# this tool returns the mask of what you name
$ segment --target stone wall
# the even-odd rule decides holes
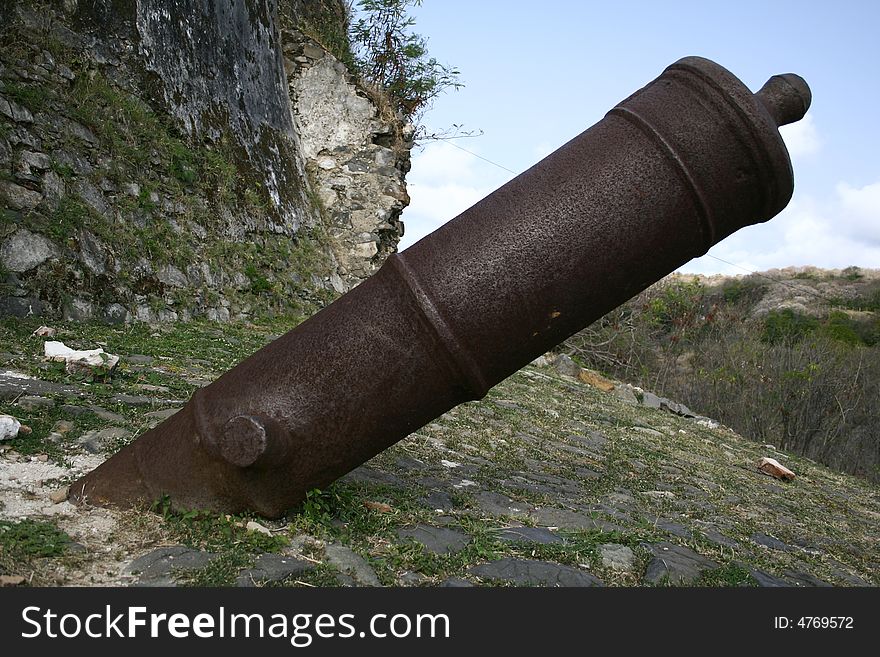
[[[0,30],[0,315],[42,315],[75,319],[172,321],[203,317],[222,321],[268,314],[309,313],[370,275],[395,248],[403,230],[398,218],[407,201],[404,179],[410,146],[404,126],[381,112],[332,55],[293,28],[280,31],[275,0],[141,0],[135,4],[98,0],[66,0],[53,10],[31,0],[4,3],[5,19]],[[302,2],[284,2],[286,28],[296,22]]]
[[[310,39],[295,30],[286,30],[282,35],[295,122],[308,172],[323,210],[338,263],[338,271],[346,286],[352,286],[374,273],[389,254],[394,252],[404,230],[399,216],[409,202],[404,177],[409,170],[413,131],[411,125],[402,125],[391,116],[383,115],[379,105],[354,82],[343,64]]]

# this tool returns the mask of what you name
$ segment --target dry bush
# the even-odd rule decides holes
[[[562,348],[586,366],[684,403],[701,414],[715,418],[751,439],[802,454],[836,468],[880,482],[880,406],[880,345],[857,338],[859,334],[836,313],[818,321],[780,312],[758,320],[749,318],[748,309],[761,297],[754,281],[711,293],[697,283],[667,280],[645,291],[567,341]]]

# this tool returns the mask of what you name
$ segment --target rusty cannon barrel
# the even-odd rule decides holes
[[[793,73],[773,77],[755,95],[722,66],[703,58],[687,57],[669,66],[659,77],[612,109],[601,121],[403,253],[392,255],[374,276],[194,394],[184,408],[71,486],[71,500],[88,503],[133,505],[168,496],[174,506],[232,512],[250,511],[277,518],[304,499],[308,490],[328,484],[458,404],[482,398],[490,388],[582,328],[740,228],[770,219],[786,206],[794,189],[791,163],[777,126],[801,119],[812,99],[807,84]]]

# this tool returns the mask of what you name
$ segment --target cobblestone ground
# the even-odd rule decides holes
[[[0,323],[0,412],[16,417],[33,431],[2,443],[0,458],[0,576],[10,585],[447,586],[859,586],[880,584],[880,490],[870,483],[746,440],[716,423],[671,413],[669,403],[650,408],[632,395],[604,391],[548,367],[528,366],[493,389],[484,400],[457,407],[320,492],[312,491],[304,505],[281,520],[170,512],[159,500],[152,508],[129,511],[74,507],[63,499],[63,487],[181,406],[195,388],[205,384],[287,327],[202,325],[109,327],[63,324],[55,337],[76,348],[103,347],[123,358],[111,377],[95,381],[41,361],[43,339],[29,335],[39,324],[28,318]],[[757,471],[758,460],[772,456],[798,474],[792,482],[782,482]]]

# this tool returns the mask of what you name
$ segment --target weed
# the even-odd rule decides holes
[[[72,167],[68,164],[59,162],[58,160],[53,157],[50,162],[50,169],[57,174],[64,180],[69,181],[73,179],[75,173]]]
[[[239,516],[222,515],[200,510],[175,510],[167,496],[156,501],[150,509],[162,516],[166,527],[175,539],[186,546],[211,552],[217,555],[205,568],[183,576],[183,582],[197,586],[221,586],[231,584],[237,574],[251,563],[256,555],[271,552],[277,552],[287,545],[287,539],[280,536],[270,536],[260,532],[249,531],[245,527],[247,519]]]
[[[295,586],[318,587],[339,587],[339,582],[336,576],[336,569],[325,564],[318,564],[314,569],[298,575],[297,574],[296,579],[285,582],[282,586]]]
[[[171,173],[177,180],[186,185],[191,185],[197,180],[198,158],[192,151],[181,142],[176,140],[171,140],[168,145],[168,149],[170,154],[170,169]]]
[[[3,557],[8,557],[14,562],[43,557],[53,557],[63,555],[71,541],[70,537],[51,523],[38,521],[30,519],[24,519],[17,522],[5,520],[0,520],[0,551]]]
[[[695,586],[714,587],[728,587],[757,586],[757,582],[748,571],[742,565],[731,563],[716,569],[703,572]]]
[[[253,264],[250,264],[245,267],[245,274],[251,283],[250,290],[252,294],[259,295],[260,293],[270,291],[272,287],[267,278],[258,272],[256,268]]]
[[[307,492],[306,497],[301,508],[300,519],[305,527],[315,527],[321,525],[329,524],[333,517],[334,502],[338,501],[339,497],[330,492],[323,492],[319,489],[314,489]]]
[[[348,542],[360,543],[387,530],[396,514],[376,512],[364,506],[363,501],[382,496],[379,489],[373,489],[369,495],[364,488],[344,482],[336,482],[324,490],[317,489],[309,491],[297,514],[293,518],[291,525],[294,530],[318,536],[332,536],[343,538]],[[404,499],[395,500],[395,505],[399,509],[406,504]]]
[[[90,225],[93,215],[90,209],[77,199],[71,196],[63,196],[59,202],[58,206],[51,214],[48,222],[47,233],[59,240],[64,241],[78,230],[86,226]]]
[[[43,110],[49,103],[54,95],[45,87],[39,86],[25,85],[7,82],[5,86],[4,92],[17,102],[34,112]]]

